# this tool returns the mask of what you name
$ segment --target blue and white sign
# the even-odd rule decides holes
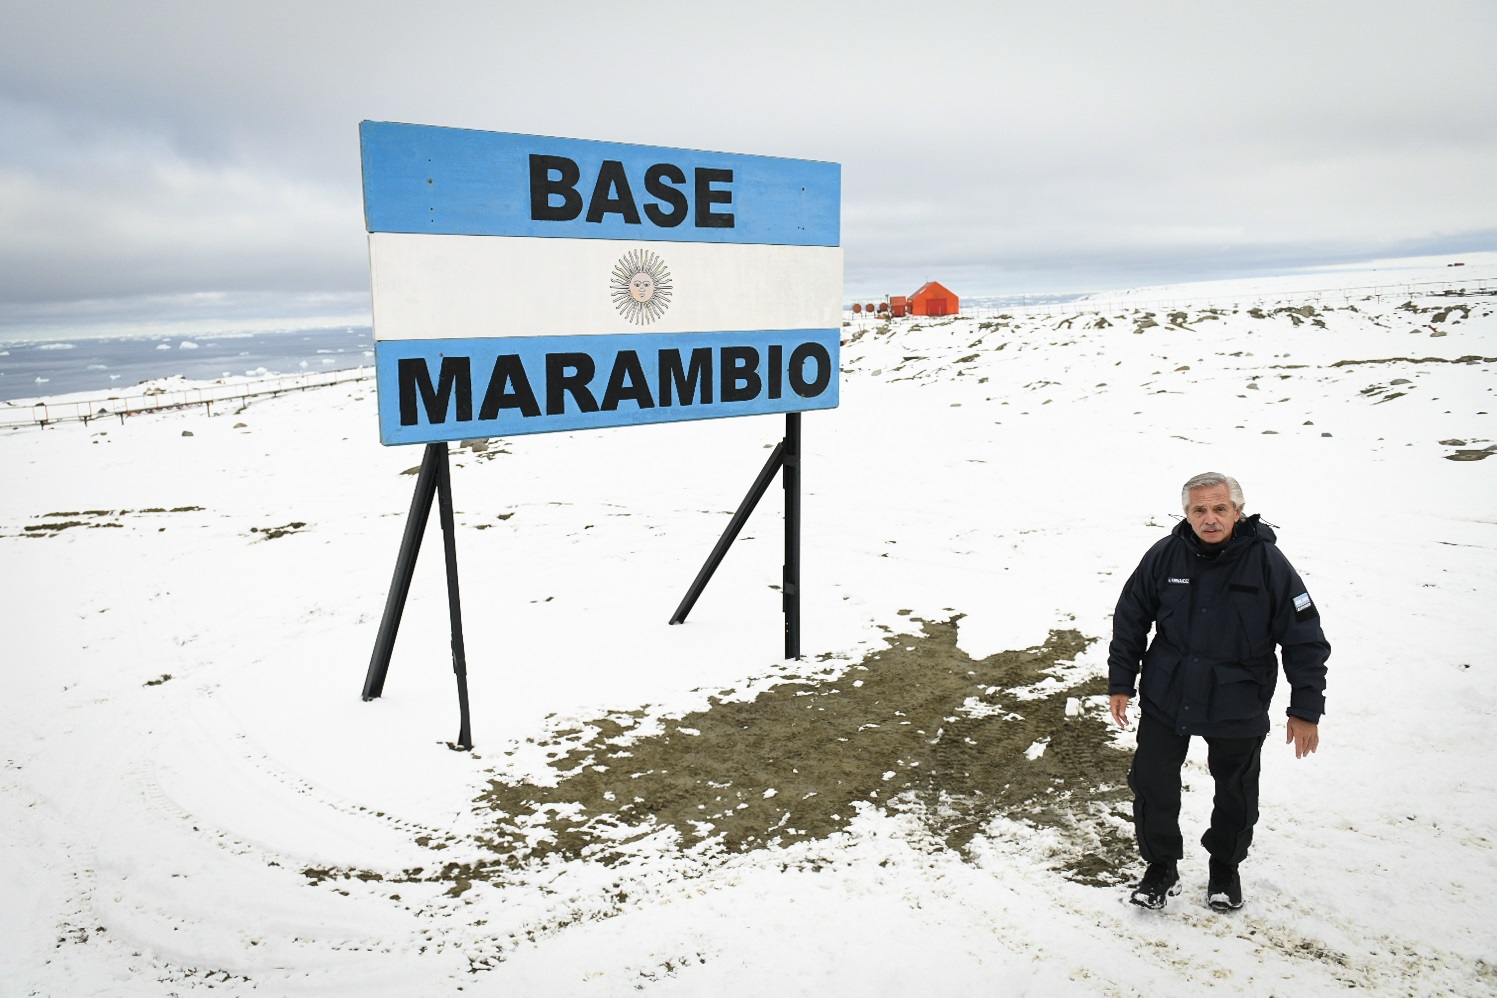
[[[369,234],[381,440],[401,444],[836,407],[841,319],[840,166],[832,163],[365,121],[361,126],[366,221]]]

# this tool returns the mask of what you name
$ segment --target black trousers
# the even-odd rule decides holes
[[[1128,782],[1134,793],[1134,823],[1140,851],[1146,863],[1178,861],[1184,854],[1179,821],[1181,802],[1181,772],[1191,736],[1178,734],[1168,725],[1144,713],[1139,722],[1136,750]],[[1261,750],[1266,735],[1246,738],[1207,737],[1209,769],[1216,788],[1210,825],[1200,841],[1212,858],[1235,866],[1246,856],[1253,837],[1253,828],[1259,816],[1258,805]]]

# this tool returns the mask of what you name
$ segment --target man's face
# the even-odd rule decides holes
[[[1187,517],[1197,537],[1207,544],[1218,544],[1230,538],[1240,514],[1232,502],[1227,486],[1223,484],[1192,489],[1189,493],[1189,500],[1186,511]]]

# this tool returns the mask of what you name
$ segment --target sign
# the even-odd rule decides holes
[[[366,121],[361,124],[365,208],[370,250],[380,434],[387,445],[828,408],[837,406],[841,318],[840,167],[833,163]]]

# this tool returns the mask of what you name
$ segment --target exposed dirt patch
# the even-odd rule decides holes
[[[250,532],[259,534],[265,539],[275,539],[303,531],[307,524],[302,521],[292,521],[284,525],[271,527],[251,527]]]
[[[121,528],[125,525],[122,520],[133,515],[165,513],[202,512],[204,507],[194,506],[184,506],[170,509],[159,507],[141,509],[61,511],[50,512],[36,517],[43,522],[22,526],[22,534],[12,536],[45,537],[56,536],[64,530],[78,527],[91,528]]]
[[[846,828],[861,806],[917,815],[935,846],[963,851],[991,819],[1004,816],[1055,829],[1065,844],[1057,862],[1067,876],[1086,883],[1113,884],[1134,855],[1127,815],[1126,754],[1115,750],[1106,719],[1104,678],[1067,679],[1065,666],[1092,641],[1073,631],[1053,631],[1044,645],[973,660],[956,646],[957,622],[926,623],[924,636],[902,635],[834,679],[782,683],[747,702],[711,698],[708,709],[661,722],[662,730],[636,736],[644,712],[621,712],[557,734],[555,787],[493,780],[478,804],[495,812],[493,851],[511,864],[586,858],[612,865],[628,858],[631,842],[669,830],[684,849],[702,845],[737,853],[827,837]],[[481,869],[452,869],[453,879],[487,879]]]
[[[1431,364],[1435,363],[1466,364],[1489,363],[1497,362],[1497,357],[1488,357],[1477,355],[1467,355],[1457,358],[1425,357],[1421,358],[1403,357],[1396,357],[1376,359],[1344,360],[1335,361],[1327,366],[1333,368],[1361,365],[1384,364]]]
[[[120,527],[119,523],[90,523],[85,521],[69,520],[51,521],[46,523],[25,525],[22,529],[29,536],[40,536],[55,535],[63,530],[78,527],[95,527],[99,526]]]
[[[1073,881],[1098,886],[1117,885],[1136,861],[1126,774],[1130,756],[1117,749],[1107,715],[1105,677],[1082,675],[1073,659],[1094,640],[1071,630],[1052,631],[1043,645],[973,660],[956,646],[958,618],[924,625],[923,635],[891,635],[885,648],[838,672],[781,683],[746,701],[709,696],[709,708],[676,718],[651,718],[645,710],[618,711],[546,738],[556,779],[533,784],[495,777],[474,803],[491,830],[471,837],[426,828],[414,841],[431,852],[432,864],[393,872],[322,866],[302,870],[312,884],[353,880],[445,884],[448,897],[459,897],[478,883],[526,883],[533,872],[578,859],[618,869],[620,878],[588,912],[573,911],[527,929],[526,938],[552,933],[583,917],[602,917],[628,903],[635,889],[626,868],[680,860],[685,871],[738,854],[829,838],[848,828],[862,809],[875,808],[913,820],[916,847],[971,855],[969,848],[994,819],[1006,818],[1044,829],[1050,866]]]
[[[1479,449],[1471,448],[1455,450],[1453,453],[1445,455],[1446,460],[1466,462],[1483,460],[1497,451],[1497,445],[1489,445],[1488,447]]]

